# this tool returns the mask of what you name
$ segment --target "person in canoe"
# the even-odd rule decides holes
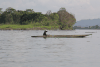
[[[46,31],[47,33],[46,29],[43,34],[43,36],[47,36]]]

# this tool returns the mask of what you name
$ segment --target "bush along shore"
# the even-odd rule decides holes
[[[43,30],[47,29],[48,30],[55,30],[59,29],[59,26],[39,26],[27,25],[0,25],[0,30]]]
[[[3,13],[2,8],[0,8],[0,13],[1,11],[0,16],[0,30],[13,30],[11,29],[16,30],[42,30],[46,29],[50,30],[57,29],[66,30],[70,30],[74,29],[72,28],[73,26],[76,22],[76,20],[74,16],[73,15],[73,14],[68,13],[65,8],[60,8],[58,12],[52,13],[49,9],[49,12],[48,10],[46,14],[42,14],[41,12],[36,12],[32,10],[34,9],[26,9],[25,11],[19,10],[13,9],[15,8],[8,7]]]
[[[60,26],[39,26],[27,25],[0,25],[0,30],[46,30],[44,29],[49,30],[60,30],[59,27]],[[72,30],[72,28],[65,28],[67,29],[63,29],[66,30]]]

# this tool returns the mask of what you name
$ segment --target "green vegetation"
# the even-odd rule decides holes
[[[75,24],[76,20],[74,16],[73,15],[68,13],[65,8],[60,8],[60,10],[56,13],[52,13],[51,11],[47,11],[47,13],[45,14],[40,13],[42,12],[34,12],[33,9],[26,9],[25,11],[17,10],[13,9],[15,8],[8,7],[3,13],[2,8],[0,8],[0,29],[62,29],[60,30],[67,29],[72,29],[72,25]]]
[[[30,24],[28,25],[0,25],[0,29],[3,30],[13,30],[11,29],[16,30],[42,30],[49,29],[47,30],[55,29],[59,29],[59,26],[35,26]]]

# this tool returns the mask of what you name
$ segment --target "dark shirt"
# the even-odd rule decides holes
[[[48,31],[44,31],[43,35],[46,35],[46,32]]]

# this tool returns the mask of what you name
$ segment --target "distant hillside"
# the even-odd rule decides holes
[[[74,26],[79,26],[84,27],[93,26],[97,25],[100,26],[100,19],[88,19],[90,20],[85,20],[77,21]]]

